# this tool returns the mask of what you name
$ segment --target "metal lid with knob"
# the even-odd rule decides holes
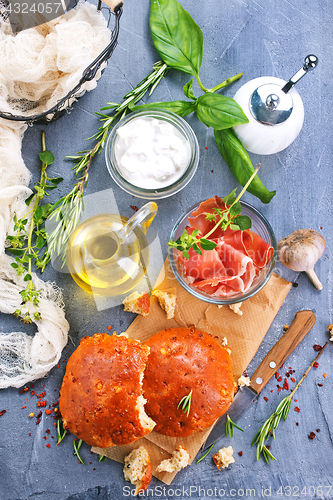
[[[263,154],[272,154],[282,150],[289,146],[297,136],[302,128],[304,117],[304,110],[302,101],[298,93],[293,87],[306,73],[317,65],[319,59],[314,55],[308,55],[305,59],[302,68],[293,75],[288,82],[272,77],[263,77],[252,80],[243,86],[236,94],[234,98],[243,109],[249,120],[248,124],[236,126],[234,130],[246,149],[254,153]]]

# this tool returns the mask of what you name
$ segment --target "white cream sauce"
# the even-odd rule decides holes
[[[117,137],[115,143],[115,153],[119,170],[123,177],[133,185],[147,189],[158,189],[171,185],[181,177],[188,165],[191,155],[190,143],[175,126],[166,121],[150,117],[139,117],[131,120],[117,130]]]

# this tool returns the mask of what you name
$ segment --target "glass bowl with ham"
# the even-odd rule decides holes
[[[170,247],[168,252],[171,268],[178,282],[193,296],[207,302],[218,304],[231,304],[243,301],[251,297],[261,290],[268,281],[275,267],[277,255],[275,235],[270,225],[264,216],[256,209],[241,200],[241,215],[249,216],[252,221],[252,229],[240,230],[234,230],[229,227],[223,231],[220,226],[207,238],[217,244],[213,250],[204,250],[198,243],[202,256],[191,248],[188,253],[188,259],[184,257],[183,253],[175,247]],[[214,209],[225,208],[223,200],[216,196],[193,206],[179,218],[174,227],[170,239],[175,242],[183,233],[185,229],[191,234],[195,229],[199,230],[198,237],[204,237],[214,228],[215,222],[206,219],[207,214],[214,214]]]

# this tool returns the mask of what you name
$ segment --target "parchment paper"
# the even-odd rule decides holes
[[[243,302],[241,308],[243,312],[242,316],[237,315],[226,305],[220,308],[216,305],[207,303],[195,298],[183,289],[174,276],[170,267],[168,260],[166,260],[159,282],[158,288],[176,294],[177,300],[174,319],[167,320],[165,312],[160,308],[156,297],[152,296],[150,313],[148,317],[139,316],[133,321],[127,331],[128,336],[144,342],[155,333],[164,329],[180,326],[189,327],[193,325],[200,329],[217,337],[222,341],[226,336],[228,346],[232,351],[231,360],[235,383],[242,374],[256,353],[264,337],[289,291],[291,284],[274,273],[269,281],[261,291],[253,297]],[[117,461],[123,462],[126,455],[133,449],[143,445],[148,451],[153,467],[153,475],[169,485],[177,473],[156,473],[156,467],[164,458],[169,458],[172,452],[180,443],[187,449],[193,461],[209,434],[211,428],[201,432],[196,432],[185,438],[172,438],[159,434],[154,431],[145,437],[129,445],[123,446],[116,446],[106,449],[92,448],[92,451],[106,456]]]

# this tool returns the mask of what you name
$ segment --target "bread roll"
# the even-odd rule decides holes
[[[91,337],[84,337],[68,361],[60,393],[59,405],[64,427],[90,445],[105,448],[114,445],[123,445],[133,442],[149,433],[155,424],[146,414],[144,410],[145,401],[142,395],[142,377],[149,353],[149,348],[137,341],[122,336],[103,334],[96,334]]]
[[[143,383],[144,395],[147,400],[146,409],[147,414],[156,422],[155,431],[168,436],[179,437],[187,436],[196,431],[200,431],[212,425],[216,419],[224,413],[232,402],[234,390],[233,377],[230,361],[229,350],[221,346],[211,335],[193,328],[174,328],[164,330],[154,335],[144,344],[150,348],[150,353],[145,371]],[[181,399],[188,395],[192,390],[190,410],[188,415],[180,408],[176,409]]]

